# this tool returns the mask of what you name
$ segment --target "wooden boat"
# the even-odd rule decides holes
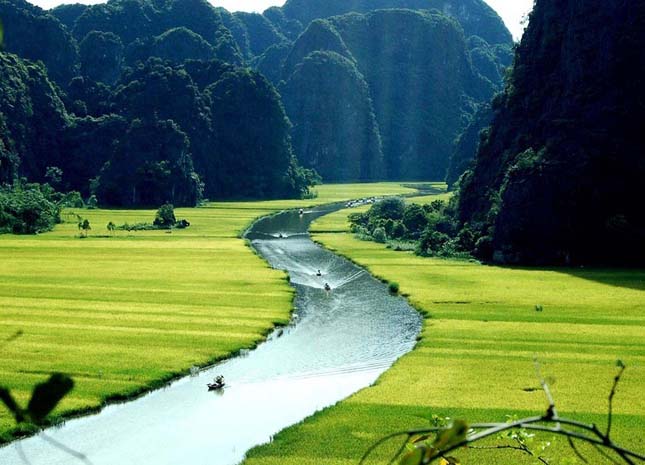
[[[213,382],[214,383],[209,383],[207,384],[209,392],[210,391],[215,391],[223,389],[225,385],[224,378],[220,376],[216,378],[215,378]]]

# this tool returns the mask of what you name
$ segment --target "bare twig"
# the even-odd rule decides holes
[[[549,403],[549,408],[546,415],[551,415],[551,417],[556,418],[558,417],[554,399],[551,392],[548,384],[546,380],[542,375],[539,361],[536,356],[534,359],[535,370],[543,391],[545,394]]]
[[[609,414],[607,431],[604,435],[595,424],[588,424],[573,419],[563,418],[558,415],[555,403],[547,382],[542,376],[539,364],[536,359],[536,372],[549,403],[549,408],[543,416],[531,417],[506,423],[482,423],[470,425],[472,433],[462,441],[440,450],[428,464],[464,446],[475,449],[508,449],[519,450],[532,456],[544,464],[549,465],[545,459],[537,455],[525,444],[516,438],[519,445],[472,446],[472,444],[503,432],[519,429],[546,432],[566,437],[568,442],[576,456],[585,463],[589,463],[573,441],[578,440],[590,444],[603,456],[615,464],[624,463],[628,465],[635,465],[635,460],[645,462],[645,455],[623,448],[612,441],[610,437],[613,411],[613,401],[616,391],[626,367],[621,362],[617,362],[620,370],[614,379],[614,383],[609,396]],[[379,447],[388,440],[401,436],[406,436],[406,443],[415,435],[439,434],[450,430],[450,427],[434,427],[423,429],[405,431],[388,435],[371,446],[361,459],[360,465]],[[405,442],[390,463],[391,465],[401,454],[405,448]],[[613,459],[608,451],[615,453],[623,462]],[[564,424],[575,429],[562,428]]]

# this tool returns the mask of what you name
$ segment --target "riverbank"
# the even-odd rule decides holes
[[[262,342],[273,326],[288,323],[294,293],[283,272],[270,269],[240,238],[240,234],[254,219],[285,209],[378,195],[406,194],[414,191],[394,183],[354,185],[326,185],[318,187],[319,196],[314,200],[219,203],[212,203],[200,209],[176,209],[176,217],[189,219],[191,227],[185,230],[164,231],[116,232],[112,235],[106,228],[108,222],[119,224],[152,221],[155,211],[83,210],[76,212],[90,221],[92,228],[87,239],[79,240],[75,217],[68,211],[69,223],[57,226],[53,232],[36,236],[0,236],[0,258],[3,264],[0,277],[0,342],[21,330],[23,335],[4,346],[0,358],[0,384],[9,388],[21,403],[27,402],[32,386],[57,371],[68,373],[75,379],[76,387],[55,412],[60,417],[97,410],[109,401],[131,398],[187,373],[191,366],[204,366]],[[14,429],[9,413],[0,407],[0,442],[6,442],[15,435],[29,432]]]
[[[344,210],[322,218],[312,226],[314,240],[364,266],[381,279],[398,282],[412,304],[428,315],[421,340],[413,352],[402,359],[372,387],[278,435],[272,444],[252,450],[244,465],[281,465],[298,464],[353,465],[374,441],[394,431],[428,426],[433,416],[465,419],[469,421],[505,421],[508,415],[522,416],[545,412],[546,402],[534,372],[533,358],[537,356],[551,385],[560,413],[602,425],[606,423],[607,397],[616,371],[615,360],[620,359],[629,366],[615,399],[614,431],[616,441],[643,451],[642,431],[645,427],[645,403],[641,397],[645,381],[645,270],[573,269],[528,269],[493,267],[466,262],[416,257],[409,253],[392,251],[379,244],[360,241],[347,232],[347,214],[352,211]],[[531,464],[536,460],[514,451],[486,450],[459,454],[467,464]],[[556,441],[544,453],[554,464],[577,463],[574,455],[566,445]],[[373,463],[387,463],[389,456],[384,452]],[[604,463],[603,459],[592,453],[589,463]]]

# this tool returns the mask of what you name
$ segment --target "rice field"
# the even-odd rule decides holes
[[[176,215],[191,222],[191,228],[171,231],[108,232],[107,225],[153,221],[155,211],[91,210],[67,211],[63,216],[68,222],[58,226],[52,232],[36,236],[0,236],[0,384],[9,388],[22,403],[27,402],[33,385],[44,380],[53,372],[65,372],[74,378],[77,386],[55,413],[62,415],[96,409],[109,400],[130,397],[187,372],[194,365],[205,365],[257,344],[274,325],[287,323],[290,314],[293,292],[282,272],[270,269],[238,236],[255,218],[285,209],[375,195],[404,194],[415,191],[393,183],[319,186],[317,199],[300,201],[212,203],[200,209],[176,209]],[[0,405],[0,442],[9,440],[14,432],[10,415]],[[92,227],[88,238],[80,240],[75,213],[88,219]],[[23,335],[8,343],[4,342],[20,331]]]
[[[534,358],[538,358],[545,377],[549,380],[560,414],[606,427],[607,398],[616,372],[616,359],[622,360],[628,367],[615,398],[614,439],[645,454],[645,270],[595,269],[531,269],[485,266],[476,263],[417,257],[410,253],[387,250],[384,245],[359,240],[347,232],[347,209],[322,218],[313,225],[314,240],[360,264],[384,280],[397,282],[412,303],[428,316],[417,348],[398,362],[375,385],[276,436],[272,444],[253,449],[244,465],[355,465],[374,441],[397,430],[428,427],[433,416],[464,419],[470,422],[505,422],[508,416],[522,417],[544,413],[548,405],[535,373]],[[511,465],[539,463],[519,451],[473,450],[454,453],[467,464]],[[582,463],[564,442],[544,434],[533,439],[533,445],[551,464],[568,465]],[[395,447],[393,443],[378,452],[370,464],[387,464]],[[591,464],[611,463],[594,451],[580,447]],[[538,447],[544,442],[552,443],[542,452]]]

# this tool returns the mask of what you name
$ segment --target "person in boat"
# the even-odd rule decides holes
[[[324,289],[328,292],[331,291],[331,285],[330,287],[329,283],[325,283]]]
[[[304,210],[302,209],[303,208],[299,209],[299,214],[301,217],[304,213]]]
[[[209,390],[217,390],[223,388],[225,384],[224,377],[222,375],[216,376],[213,381],[213,383],[209,383],[208,386]]]
[[[317,270],[316,276],[318,277],[322,277],[322,274],[321,270]]]
[[[285,238],[284,237],[284,236],[281,232],[278,237],[281,239]]]

